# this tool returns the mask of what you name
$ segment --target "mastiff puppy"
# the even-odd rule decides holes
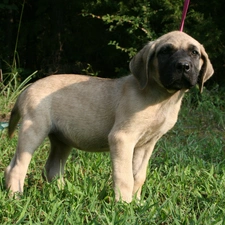
[[[11,137],[20,118],[21,122],[17,148],[16,152],[5,172],[6,186],[12,193],[23,192],[24,181],[31,158],[34,152],[47,136],[51,140],[50,153],[45,166],[45,177],[50,181],[64,172],[64,166],[72,148],[80,149],[85,151],[96,152],[110,151],[112,167],[114,191],[116,200],[131,202],[133,195],[140,199],[142,186],[146,178],[146,171],[149,159],[156,143],[160,137],[173,127],[177,120],[179,110],[184,93],[196,84],[202,92],[204,83],[213,73],[213,68],[203,46],[197,41],[183,32],[175,31],[164,35],[156,40],[148,43],[130,62],[131,75],[116,79],[107,79],[78,75],[53,75],[38,81],[31,85],[21,93],[12,111],[9,126],[9,136]]]

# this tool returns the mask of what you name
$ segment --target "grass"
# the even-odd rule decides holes
[[[66,183],[64,189],[60,190],[57,185],[57,181],[48,184],[42,180],[41,174],[48,152],[49,144],[47,139],[35,153],[30,165],[25,185],[24,195],[19,199],[11,199],[7,196],[7,192],[4,188],[4,169],[9,163],[15,151],[17,139],[17,133],[11,141],[7,137],[7,130],[0,131],[0,224],[69,224],[112,225],[116,224],[147,225],[176,225],[180,224],[205,225],[220,225],[225,224],[225,106],[224,92],[216,87],[209,91],[205,90],[201,97],[194,90],[185,97],[178,121],[174,128],[159,141],[150,160],[146,182],[143,188],[141,204],[134,201],[130,204],[122,203],[115,203],[113,196],[110,160],[108,153],[87,153],[75,150],[71,154],[66,167],[65,176]],[[7,105],[6,95],[0,95],[0,105],[5,113],[11,106]]]

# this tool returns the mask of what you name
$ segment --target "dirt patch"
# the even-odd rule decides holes
[[[8,122],[10,118],[10,113],[0,113],[0,122]]]

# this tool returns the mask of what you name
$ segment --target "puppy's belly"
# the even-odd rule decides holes
[[[92,129],[81,132],[79,129],[74,129],[73,132],[68,132],[64,130],[58,130],[51,133],[50,136],[54,139],[55,138],[70,146],[71,146],[80,150],[94,152],[102,152],[109,151],[108,138],[108,132],[103,133]]]

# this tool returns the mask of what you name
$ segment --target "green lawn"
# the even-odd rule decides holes
[[[178,121],[174,128],[161,139],[156,146],[152,157],[149,163],[147,179],[143,189],[141,202],[134,201],[130,204],[114,202],[109,153],[87,153],[75,150],[71,154],[66,167],[65,176],[66,185],[63,190],[58,189],[57,182],[45,183],[42,179],[41,174],[48,152],[49,145],[47,140],[36,152],[31,162],[26,181],[24,195],[19,199],[11,199],[7,196],[7,192],[4,188],[4,169],[9,163],[16,148],[17,134],[10,141],[7,137],[7,130],[0,131],[0,224],[86,224],[151,225],[157,224],[164,225],[178,224],[215,225],[225,224],[225,98],[224,91],[218,90],[216,86],[210,92],[206,90],[201,97],[194,91],[187,94],[184,100]],[[4,97],[0,97],[0,106],[5,114],[8,110]]]

